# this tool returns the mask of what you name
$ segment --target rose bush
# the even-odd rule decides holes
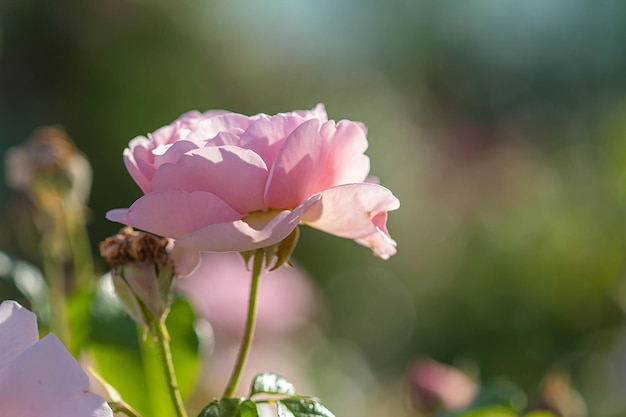
[[[113,417],[112,412],[105,400],[97,395],[86,392],[89,386],[88,378],[79,365],[54,334],[49,334],[39,341],[36,316],[14,301],[4,301],[0,306],[0,416],[38,417]]]
[[[281,242],[301,223],[341,237],[353,239],[372,248],[374,254],[385,259],[397,252],[386,227],[387,212],[399,208],[399,201],[389,190],[368,179],[369,159],[364,153],[367,147],[366,128],[359,122],[328,120],[322,104],[309,111],[297,111],[270,116],[263,114],[248,116],[222,111],[194,112],[186,113],[173,123],[150,134],[134,138],[124,152],[124,161],[129,173],[145,194],[127,209],[110,210],[106,215],[109,219],[176,240],[177,272],[183,275],[198,263],[198,251],[246,251],[270,246]]]

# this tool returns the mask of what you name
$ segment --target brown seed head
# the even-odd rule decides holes
[[[168,242],[168,238],[160,238],[148,233],[135,231],[130,227],[126,227],[117,234],[107,238],[99,246],[101,256],[113,267],[137,262],[166,264],[171,262],[170,257],[166,250]]]

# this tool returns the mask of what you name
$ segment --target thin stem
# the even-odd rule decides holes
[[[264,255],[263,249],[257,249],[254,256],[254,262],[252,274],[252,278],[248,308],[247,321],[237,360],[232,372],[229,382],[223,394],[223,398],[227,398],[232,397],[237,389],[241,375],[247,359],[252,343],[254,336],[254,331],[256,320],[256,312],[257,298]]]
[[[154,332],[157,338],[157,344],[159,348],[170,394],[177,417],[187,417],[187,413],[186,413],[176,378],[169,344],[169,335],[164,320],[159,320],[155,327]]]
[[[75,214],[70,219],[70,214],[68,209],[66,209],[65,227],[71,249],[76,283],[77,288],[83,290],[89,290],[93,287],[94,281],[94,269],[90,243],[85,224],[82,214]]]
[[[50,330],[71,350],[71,333],[69,325],[69,315],[67,305],[65,282],[65,275],[63,263],[56,252],[53,242],[53,236],[48,235],[43,238],[42,245],[42,249],[44,273],[46,277],[49,290],[49,294],[51,306],[51,311]]]

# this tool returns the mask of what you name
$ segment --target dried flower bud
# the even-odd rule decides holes
[[[8,184],[13,188],[26,191],[32,191],[38,181],[43,179],[59,191],[72,193],[83,203],[87,200],[91,184],[91,169],[87,160],[77,149],[65,131],[57,127],[44,127],[35,131],[24,145],[11,148],[5,154],[6,166],[6,175]]]
[[[556,416],[563,417],[586,417],[588,413],[584,399],[572,385],[571,380],[568,374],[564,372],[553,372],[547,376],[543,382],[541,390],[541,400],[540,409],[553,412]]]
[[[167,250],[168,239],[162,239],[148,233],[135,231],[128,227],[121,230],[118,234],[104,240],[100,245],[100,253],[111,266],[114,286],[129,315],[137,322],[146,328],[155,320],[159,320],[167,314],[171,300],[171,289],[173,281],[173,262]]]

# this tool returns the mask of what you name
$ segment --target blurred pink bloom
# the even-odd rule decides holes
[[[177,289],[188,298],[199,316],[209,321],[217,335],[231,335],[238,340],[241,336],[245,325],[250,283],[250,272],[246,270],[245,263],[238,253],[202,253],[202,261],[199,267],[189,276],[176,281]],[[305,275],[297,269],[287,267],[264,273],[259,289],[257,311],[257,337],[269,333],[282,333],[297,329],[308,323],[309,319],[315,308],[315,297],[313,288]]]
[[[440,409],[451,410],[460,410],[470,405],[476,396],[478,390],[476,384],[468,376],[456,369],[429,358],[424,358],[415,362],[411,367],[409,376],[414,400],[416,404],[422,411],[429,412],[433,412]]]
[[[39,341],[36,318],[34,314],[13,301],[5,301],[0,306],[0,416],[34,417],[113,417],[112,411],[104,400],[97,395],[86,392],[89,386],[88,377],[54,334],[50,334]]]
[[[248,116],[223,111],[195,112],[186,113],[173,123],[150,134],[133,139],[124,153],[124,161],[130,174],[145,194],[127,209],[110,210],[107,214],[108,219],[164,236],[176,239],[178,255],[185,260],[177,266],[179,275],[188,273],[197,262],[197,251],[247,251],[277,244],[287,237],[301,222],[334,235],[352,239],[371,248],[375,255],[385,259],[394,254],[396,244],[390,237],[386,227],[387,212],[399,208],[399,200],[387,189],[368,180],[369,159],[364,153],[367,147],[366,129],[361,123],[344,120],[337,122],[328,120],[322,104],[309,111],[298,111],[270,116],[263,114]]]

